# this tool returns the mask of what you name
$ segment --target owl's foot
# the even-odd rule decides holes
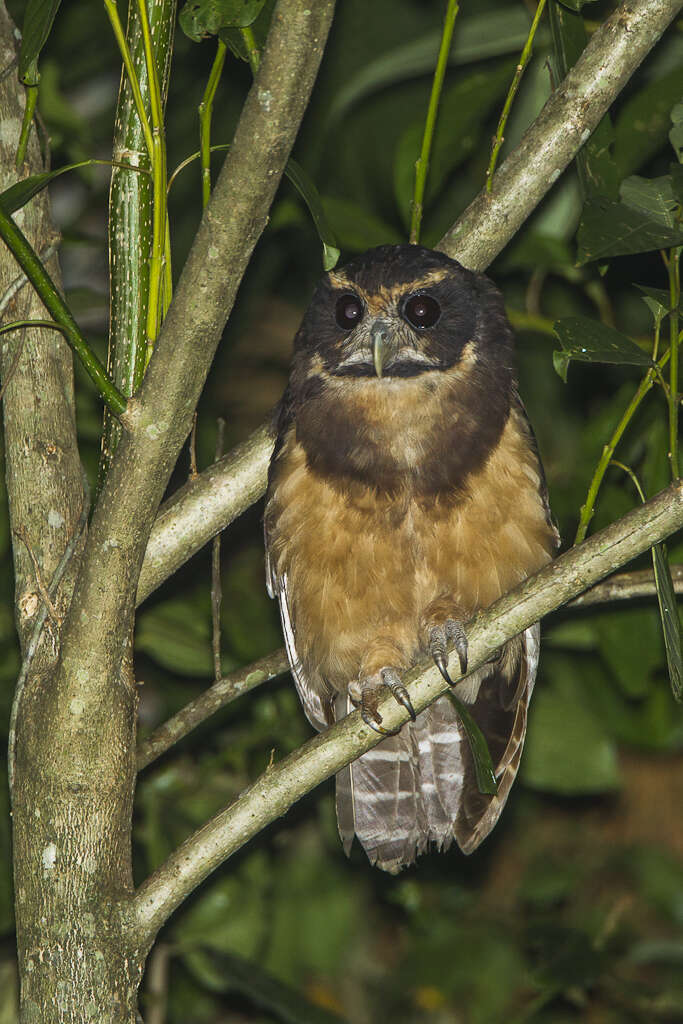
[[[438,625],[431,628],[429,635],[429,649],[434,661],[446,682],[453,686],[454,684],[448,672],[448,654],[447,647],[448,641],[453,641],[459,659],[461,674],[465,674],[467,670],[468,656],[468,645],[467,638],[463,623],[459,620],[448,618],[443,625]]]
[[[387,730],[382,725],[382,717],[378,710],[378,703],[384,688],[388,688],[398,703],[405,707],[414,722],[417,718],[406,689],[402,684],[399,672],[396,668],[390,666],[381,669],[377,672],[358,680],[358,683],[349,688],[349,694],[353,703],[361,708],[361,716],[366,724],[375,731],[383,735],[395,735],[399,730]]]

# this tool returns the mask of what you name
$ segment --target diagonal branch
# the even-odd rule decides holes
[[[484,189],[439,243],[437,247],[474,270],[484,270],[512,237],[576,155],[625,84],[683,6],[683,0],[625,0],[594,34],[587,47],[563,83],[557,88],[515,149],[494,176],[491,194]],[[239,475],[232,480],[232,454],[202,474],[172,500],[174,505],[157,520],[143,568],[138,598],[140,602],[191,556],[263,494],[271,448],[263,427],[249,438],[235,455],[239,460]]]
[[[357,710],[268,770],[231,805],[224,809],[187,840],[139,889],[125,910],[133,943],[148,944],[171,913],[216,867],[313,788],[380,741],[380,737],[363,722]],[[683,526],[683,481],[677,481],[659,495],[565,554],[504,597],[468,624],[470,672],[480,666],[507,640],[650,547]],[[403,681],[409,688],[412,703],[418,713],[447,689],[439,672],[430,662],[423,662],[407,673]],[[380,705],[383,723],[390,731],[408,720],[405,710],[391,697]]]
[[[259,686],[289,671],[290,665],[283,647],[221,678],[201,693],[153,731],[138,747],[137,758],[138,772],[146,767],[210,717],[236,699]],[[569,601],[565,607],[571,610],[619,601],[636,600],[658,596],[653,570],[639,570],[614,575],[591,587],[578,597]],[[674,593],[683,595],[683,565],[671,565]]]

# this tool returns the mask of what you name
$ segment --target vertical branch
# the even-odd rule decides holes
[[[118,388],[128,397],[137,389],[144,373],[152,238],[152,228],[151,129],[149,123],[143,124],[138,114],[140,102],[149,110],[149,86],[140,18],[136,3],[130,3],[126,36],[134,80],[139,86],[140,95],[136,99],[129,75],[123,70],[117,108],[112,159],[148,170],[148,174],[135,173],[119,167],[113,167],[110,190],[109,211],[110,326],[108,369]],[[163,104],[168,87],[175,15],[176,0],[150,0],[149,9],[150,32],[153,38]],[[120,437],[121,427],[111,415],[105,412],[99,483],[101,487]]]

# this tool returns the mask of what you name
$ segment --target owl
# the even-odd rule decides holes
[[[277,439],[270,466],[264,519],[269,593],[278,599],[287,651],[298,694],[310,723],[320,731],[359,706],[365,722],[385,734],[377,703],[387,688],[408,710],[412,719],[336,775],[336,805],[340,837],[348,855],[355,834],[373,864],[395,874],[431,846],[444,850],[455,840],[463,853],[474,851],[498,820],[519,766],[539,652],[539,624],[505,644],[491,661],[458,684],[458,691],[487,740],[499,788],[496,796],[479,792],[472,754],[454,703],[445,694],[416,717],[400,676],[420,659],[431,655],[449,683],[447,643],[453,640],[463,673],[467,666],[466,621],[546,563],[558,544],[535,440],[516,389],[514,340],[499,291],[486,277],[472,272],[440,252],[413,245],[377,247],[327,275],[319,283],[295,339],[291,376],[276,417]]]

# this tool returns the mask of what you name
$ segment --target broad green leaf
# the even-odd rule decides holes
[[[665,140],[671,126],[670,113],[674,104],[678,104],[683,93],[683,67],[679,67],[673,71],[648,83],[634,96],[626,101],[621,108],[615,124],[615,134],[614,157],[621,176],[629,175],[645,164],[657,151]]]
[[[673,191],[671,176],[663,176],[653,179],[648,179],[635,175],[624,179],[620,185],[619,192],[622,202],[669,228],[675,228],[676,222],[675,212],[677,205],[677,201]]]
[[[610,116],[606,114],[585,144],[577,153],[576,163],[584,199],[593,196],[602,195],[616,200],[618,190],[619,176],[616,164],[611,153],[611,147],[614,140],[614,132]],[[558,80],[563,80],[581,55],[588,40],[583,18],[579,12],[585,0],[574,0],[570,3],[563,0],[564,6],[554,2],[549,5],[549,16],[555,61]]]
[[[333,197],[323,197],[322,202],[323,209],[342,249],[358,252],[384,244],[399,244],[405,240],[395,229],[364,208],[350,200]]]
[[[679,161],[683,163],[683,101],[675,104],[670,115],[672,126],[669,132],[669,139]]]
[[[149,609],[139,615],[136,633],[136,648],[144,652],[160,665],[178,674],[192,676],[211,676],[213,672],[210,633],[208,619],[188,600],[173,600],[164,602]]]
[[[577,235],[578,250],[577,261],[579,265],[609,257],[650,251],[683,244],[683,227],[670,228],[640,210],[622,203],[617,203],[604,198],[594,198],[587,201],[584,207]]]
[[[669,292],[663,289],[658,289],[647,286],[636,285],[639,291],[644,293],[643,299],[652,312],[656,323],[661,323],[662,319],[666,316],[671,309],[671,297]]]
[[[358,71],[338,92],[329,114],[329,124],[344,116],[348,109],[373,92],[413,77],[433,73],[442,33],[436,31],[387,52]],[[458,25],[449,59],[449,65],[460,65],[508,53],[517,53],[526,41],[530,24],[529,16],[522,6],[509,6],[474,14]],[[543,33],[539,32],[536,37],[537,46],[543,42]]]
[[[455,707],[466,734],[474,763],[477,785],[480,793],[494,795],[499,791],[490,754],[485,737],[465,704],[457,698],[454,692],[449,691],[447,695]]]
[[[581,688],[577,681],[569,691],[567,687],[545,687],[536,695],[532,706],[527,743],[521,769],[521,775],[525,783],[535,789],[567,795],[598,793],[616,789],[619,785],[619,778],[616,747],[600,721],[586,704]]]
[[[290,158],[287,163],[285,173],[303,199],[307,206],[319,235],[323,248],[323,270],[328,271],[332,270],[339,260],[340,252],[336,238],[327,220],[318,191],[309,175],[297,162]]]
[[[598,639],[598,649],[620,690],[630,699],[642,699],[651,691],[656,673],[662,661],[658,618],[652,601],[647,608],[633,606],[596,611],[591,620]]]
[[[222,29],[233,28],[243,28],[251,25],[257,18],[265,4],[265,0],[188,0],[180,13],[179,21],[184,32],[191,40],[198,42],[210,35],[217,35]]]
[[[567,367],[570,360],[589,362],[650,366],[652,362],[648,354],[639,348],[631,339],[617,331],[595,320],[581,316],[562,318],[554,323],[553,329],[561,344],[563,351],[554,353],[554,367],[565,382]]]
[[[656,545],[652,550],[653,567],[669,675],[673,695],[677,701],[683,702],[683,657],[681,643],[681,631],[679,613],[668,560],[664,546]]]
[[[61,0],[28,0],[22,30],[22,40],[19,58],[19,78],[26,84],[35,84],[36,63],[42,49],[49,36],[55,17],[60,5]]]

